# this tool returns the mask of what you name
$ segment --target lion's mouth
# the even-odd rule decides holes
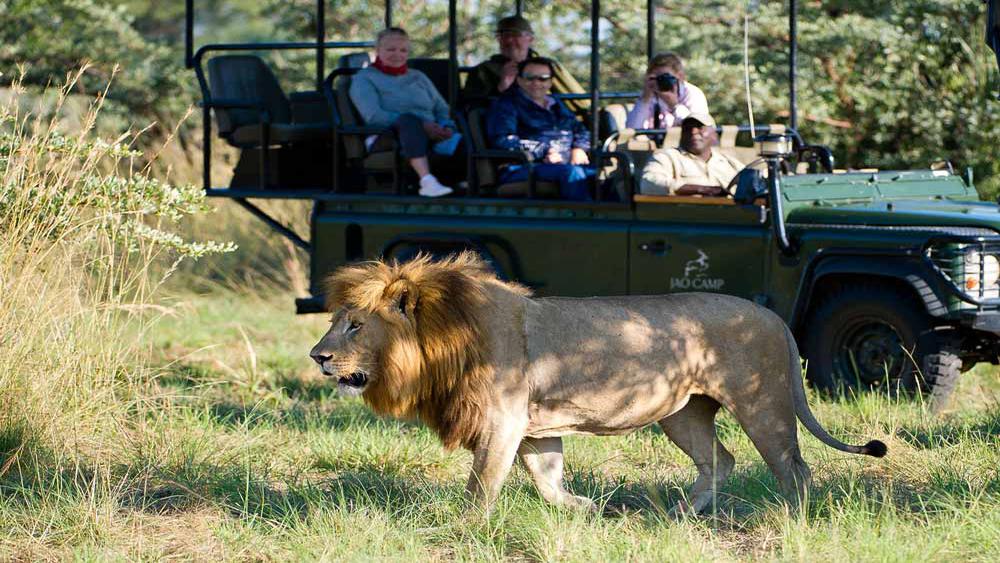
[[[368,377],[366,373],[359,371],[338,378],[338,384],[344,386],[356,389],[362,389],[368,384]]]

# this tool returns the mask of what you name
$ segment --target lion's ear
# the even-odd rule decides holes
[[[407,313],[407,304],[409,297],[409,291],[404,289],[401,293],[398,299],[396,304],[397,310],[405,316]]]
[[[390,310],[402,315],[413,321],[415,308],[417,303],[417,293],[409,284],[397,282],[391,285],[387,290],[389,299],[388,306]]]

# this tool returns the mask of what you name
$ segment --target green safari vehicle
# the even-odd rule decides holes
[[[477,251],[503,278],[522,282],[540,295],[582,296],[659,294],[684,291],[720,292],[750,299],[777,312],[790,325],[808,362],[807,377],[815,387],[828,391],[875,389],[928,392],[942,405],[961,373],[981,361],[997,363],[1000,356],[1000,214],[997,203],[980,201],[970,174],[957,176],[949,166],[942,169],[834,173],[830,151],[803,143],[795,128],[796,1],[789,1],[791,109],[789,127],[739,128],[756,138],[761,167],[744,169],[736,178],[736,196],[732,199],[636,195],[632,152],[611,150],[613,137],[599,123],[606,101],[637,94],[600,91],[597,25],[591,27],[591,91],[562,97],[584,101],[582,118],[589,120],[596,147],[591,161],[613,160],[620,176],[620,201],[570,202],[541,197],[532,184],[526,193],[506,195],[483,179],[481,160],[518,157],[471,145],[468,166],[470,188],[462,195],[433,199],[417,197],[400,179],[399,167],[380,176],[350,151],[351,137],[373,133],[353,121],[339,93],[354,70],[347,55],[329,75],[323,70],[329,50],[367,48],[370,44],[326,41],[323,0],[318,1],[316,42],[202,46],[194,53],[192,42],[192,0],[188,0],[188,63],[197,73],[202,89],[206,138],[205,189],[208,196],[232,198],[311,253],[311,294],[296,301],[300,314],[323,310],[322,281],[333,269],[350,262],[379,258],[406,260],[421,252],[439,256],[466,249]],[[267,100],[218,93],[226,88],[225,62],[232,51],[316,49],[316,91],[292,94],[290,104],[311,107],[317,126],[298,137],[293,125],[276,122]],[[309,237],[301,237],[248,201],[254,198],[300,198],[314,201]],[[450,0],[449,58],[418,60],[453,103],[464,68],[458,66],[456,52],[456,1]],[[230,186],[214,188],[208,175],[213,111],[220,136],[242,152]],[[236,121],[234,107],[251,116],[250,135],[226,137],[226,121]],[[469,115],[455,109],[467,135],[476,134]],[[653,52],[653,1],[649,1],[648,51]],[[385,23],[392,24],[392,2],[386,2]],[[600,17],[600,2],[593,1],[592,21]],[[740,335],[720,334],[712,337],[727,340]]]

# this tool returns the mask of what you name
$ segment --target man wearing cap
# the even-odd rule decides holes
[[[469,74],[462,92],[462,98],[466,101],[481,101],[496,97],[516,84],[518,64],[530,57],[540,56],[531,48],[534,38],[533,30],[529,21],[521,16],[515,15],[501,18],[497,23],[496,36],[500,52],[473,68]],[[555,70],[552,83],[552,91],[559,93],[584,93],[582,86],[560,65],[553,60]],[[571,104],[571,110],[576,107]]]
[[[653,153],[643,170],[640,185],[640,193],[646,195],[681,195],[728,196],[726,189],[731,181],[744,166],[741,162],[712,148],[717,142],[714,118],[705,113],[694,113],[683,119],[680,147],[661,149]]]

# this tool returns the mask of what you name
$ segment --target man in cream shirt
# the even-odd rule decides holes
[[[694,113],[683,119],[680,147],[661,149],[654,152],[642,171],[640,193],[644,195],[681,195],[726,196],[731,195],[726,189],[730,182],[744,166],[739,160],[712,149],[717,142],[715,122],[711,116],[705,113]]]

